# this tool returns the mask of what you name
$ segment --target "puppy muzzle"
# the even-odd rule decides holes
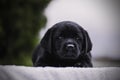
[[[62,56],[66,59],[76,59],[78,54],[77,46],[73,43],[69,43],[65,44],[63,49],[64,53],[63,51],[64,54]]]
[[[71,51],[75,50],[75,45],[73,44],[67,44],[65,48],[66,48],[67,51]]]

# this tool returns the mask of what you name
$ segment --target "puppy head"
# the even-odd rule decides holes
[[[82,27],[77,24],[73,22],[67,21],[63,21],[65,22],[61,22],[54,25],[53,27],[49,29],[43,38],[41,42],[41,46],[43,46],[43,47],[46,51],[47,52],[54,55],[59,58],[62,59],[77,59],[80,55],[85,54],[89,52],[90,52],[91,48],[92,48],[92,44],[88,34]]]

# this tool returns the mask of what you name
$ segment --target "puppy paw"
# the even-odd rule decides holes
[[[77,63],[73,66],[76,67],[87,67],[87,64],[81,63]]]

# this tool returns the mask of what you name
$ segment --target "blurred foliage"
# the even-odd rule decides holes
[[[31,58],[32,52],[36,45],[38,41],[39,33],[40,29],[45,26],[45,24],[47,20],[45,16],[42,13],[44,9],[48,4],[51,1],[49,0],[0,0],[0,64],[3,65],[5,64],[10,65],[14,65],[12,64],[19,65],[28,65],[28,66],[32,65]]]

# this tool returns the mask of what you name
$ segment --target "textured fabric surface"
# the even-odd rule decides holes
[[[58,68],[54,67],[33,67],[19,66],[15,66],[11,65],[13,66],[0,66],[0,80],[120,80],[120,67],[110,67],[94,68],[83,68],[69,67],[61,68],[63,67]]]

